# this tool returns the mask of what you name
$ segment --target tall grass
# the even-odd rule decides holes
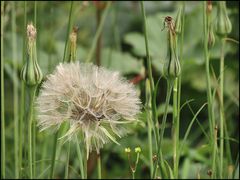
[[[208,26],[207,7],[207,3],[205,2],[203,2],[203,20],[204,44],[204,50],[205,66],[206,74],[207,92],[208,111],[208,116],[210,132],[210,142],[212,158],[212,176],[214,179],[216,172],[216,149],[215,134],[216,134],[214,129],[215,127],[215,120],[213,116],[213,109],[212,104],[213,106],[212,94],[210,76],[210,70],[209,65],[210,67],[209,59],[208,42],[208,38],[209,30]]]
[[[4,95],[4,44],[3,40],[4,34],[4,1],[2,1],[1,4],[1,174],[2,178],[5,178],[6,165],[6,161],[5,156],[6,158],[5,149],[5,114]]]
[[[12,9],[11,19],[12,31],[12,48],[13,72],[14,76],[13,77],[13,110],[14,128],[14,147],[15,153],[14,151],[15,163],[15,177],[16,179],[19,178],[19,142],[18,136],[19,138],[19,131],[18,133],[19,128],[18,105],[18,78],[17,74],[18,68],[17,55],[17,51],[16,32],[16,15],[15,2],[13,2],[11,3]]]

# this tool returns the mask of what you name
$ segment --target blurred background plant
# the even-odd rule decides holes
[[[134,1],[112,2],[100,36],[102,42],[97,42],[98,55],[93,57],[92,61],[96,63],[95,58],[101,65],[110,69],[119,71],[136,85],[143,104],[145,104],[145,80],[146,58],[145,45],[140,4]],[[23,64],[22,57],[23,41],[25,37],[24,20],[24,2],[16,2],[14,10],[10,2],[4,2],[3,22],[2,27],[4,31],[3,42],[4,47],[5,117],[6,158],[6,178],[15,178],[14,151],[14,130],[13,85],[16,80],[15,67],[19,76]],[[182,75],[181,104],[189,100],[195,100],[190,103],[192,111],[196,113],[207,100],[206,93],[205,70],[203,48],[203,33],[202,4],[198,2],[186,2],[185,10],[184,40],[182,66]],[[47,74],[51,73],[59,62],[63,59],[66,40],[69,36],[68,32],[69,14],[71,2],[37,2],[37,48],[38,62],[45,79]],[[135,178],[150,178],[150,169],[148,141],[147,115],[144,108],[139,117],[140,123],[132,125],[132,130],[128,136],[119,140],[121,146],[117,146],[113,143],[108,144],[101,150],[102,178],[132,178],[124,148],[129,147],[133,150],[137,145],[141,147],[137,171],[135,173]],[[239,178],[239,53],[239,44],[230,40],[225,43],[225,89],[224,93],[225,109],[225,117],[229,133],[231,152],[233,163],[227,165],[226,176]],[[161,31],[165,16],[176,17],[180,3],[171,1],[155,2],[145,2],[147,21],[149,48],[153,66],[153,76],[155,83],[162,74],[164,60],[167,55],[167,30]],[[207,144],[207,140],[198,124],[195,122],[190,132],[179,163],[179,177],[184,178],[209,177],[210,171],[210,148]],[[86,1],[82,2],[74,2],[72,13],[72,26],[78,26],[76,59],[85,62],[93,42],[95,34],[100,22],[99,17],[103,17],[104,5],[100,5],[95,2]],[[48,178],[49,168],[52,153],[54,136],[50,133],[37,131],[36,154],[36,178]],[[239,3],[227,1],[226,5],[232,26],[232,31],[227,37],[239,41]],[[170,103],[165,136],[163,140],[163,147],[162,151],[165,159],[171,162],[173,153],[172,148],[171,131],[172,107]],[[56,153],[57,158],[55,166],[55,179],[64,177],[65,162],[68,157],[68,145],[60,143],[62,147],[61,151]],[[219,68],[221,41],[216,35],[215,45],[211,48],[210,61],[211,74],[215,73],[218,79],[220,73]],[[69,157],[69,178],[79,178],[79,160],[75,157],[77,153],[72,143]],[[160,121],[164,112],[164,104],[167,87],[165,81],[161,78],[157,96],[157,110]],[[186,105],[180,113],[180,143],[184,136],[193,115]],[[97,178],[97,154],[91,153],[88,163],[88,177]],[[207,108],[204,108],[198,116],[198,120],[204,129],[208,132],[208,115]],[[34,20],[34,2],[27,2],[27,23]],[[217,3],[212,1],[212,20],[216,22],[217,10]],[[12,11],[15,12],[16,31],[12,30],[11,19],[13,15]],[[13,52],[12,43],[13,31],[16,37],[16,52]],[[213,88],[217,87],[217,80],[211,75]],[[28,169],[21,169],[23,177],[27,177]],[[20,83],[18,83],[18,93],[20,97]],[[216,103],[214,108],[217,112],[219,107]],[[220,119],[218,112],[215,118]],[[45,158],[41,159],[44,152]],[[24,118],[24,126],[26,122]]]

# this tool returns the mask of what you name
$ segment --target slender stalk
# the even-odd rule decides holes
[[[33,164],[33,177],[37,177],[35,176],[36,174],[36,164],[35,166],[36,158],[36,122],[35,117],[32,122],[32,148]],[[34,1],[34,25],[37,29],[37,1]],[[36,49],[38,49],[37,46],[37,40],[36,43]],[[35,52],[37,53],[37,51]],[[37,54],[35,55],[37,56]]]
[[[220,178],[223,178],[223,173],[224,169],[223,168],[224,146],[224,126],[225,122],[224,115],[224,56],[225,40],[223,39],[221,39],[222,48],[221,50],[220,67]]]
[[[59,134],[59,130],[55,133],[54,140],[52,156],[51,167],[50,171],[49,178],[53,178],[54,176],[55,165],[56,157],[56,153],[57,149],[60,153],[60,147],[58,147],[58,140]],[[72,27],[72,23],[73,19],[72,21],[73,15],[72,17],[73,7],[73,3],[75,2],[71,1],[71,3],[69,15],[68,28],[67,35],[65,43],[64,53],[63,58],[63,62],[66,62],[67,61],[66,57],[67,59],[67,54],[66,52],[68,44],[68,39],[71,27]]]
[[[180,48],[180,55],[179,62],[183,73],[183,68],[184,68],[182,64],[183,58],[183,49],[184,33],[185,17],[185,3],[183,0],[182,4],[183,8],[182,13],[182,27],[181,31]],[[177,114],[178,119],[178,123],[180,123],[180,113],[181,109],[180,111],[181,101],[181,81],[182,73],[181,73],[178,78],[178,90],[177,101],[178,105],[177,110],[178,116]],[[179,156],[181,156],[181,155],[178,150],[177,159],[177,165],[179,162]],[[179,126],[178,127],[179,129]]]
[[[177,77],[174,81],[173,96],[173,125],[172,129],[173,135],[173,157],[174,173],[174,177],[177,178],[178,178],[178,158],[179,140],[179,121],[178,114],[179,116],[178,109],[178,104],[177,100],[178,92],[178,80]]]
[[[84,162],[83,158],[82,151],[81,151],[79,142],[77,136],[75,136],[76,141],[77,153],[79,160],[80,169],[81,177],[82,179],[87,178],[86,170],[85,171],[84,169],[84,165],[85,165],[85,170],[86,168],[87,167],[87,163],[84,164],[83,160]]]
[[[71,30],[73,18],[72,14],[73,10],[73,5],[74,1],[71,1],[70,11],[69,14],[68,27],[66,39],[65,44],[64,53],[63,58],[63,62],[67,62],[66,61],[67,56],[66,51],[68,44],[68,40],[69,34]]]
[[[211,142],[210,140],[211,147],[212,153],[213,154],[217,153],[216,152],[216,147],[214,141],[214,131],[215,123],[213,117],[212,98],[210,75],[209,66],[209,61],[208,42],[208,35],[209,31],[208,27],[207,10],[207,5],[205,0],[203,3],[203,14],[204,40],[204,49],[205,67],[206,73],[207,91],[208,110],[208,116],[209,122]],[[216,172],[215,160],[214,162],[212,159],[212,177],[214,177]]]
[[[101,179],[102,178],[101,173],[101,158],[100,151],[98,155],[97,153],[97,157],[98,171],[98,179]]]
[[[97,40],[96,55],[96,65],[99,66],[101,65],[101,54],[102,38],[102,32],[101,32]],[[98,28],[100,24],[102,15],[102,10],[96,7],[96,12],[97,28]]]
[[[5,155],[5,117],[4,112],[5,114],[4,103],[4,68],[4,49],[3,51],[4,45],[3,39],[4,35],[4,1],[2,1],[1,4],[1,176],[4,180],[5,176],[5,162],[6,164]]]
[[[150,117],[151,119],[151,115],[149,115],[148,120],[148,138],[149,152],[150,169],[150,176],[152,179],[153,175],[153,161],[152,157],[153,159],[152,146],[152,127]],[[152,112],[147,112],[150,113]]]
[[[18,150],[19,152],[18,132],[18,88],[17,67],[18,66],[17,61],[17,56],[16,37],[16,20],[15,1],[11,2],[12,7],[11,16],[12,35],[12,51],[13,71],[13,110],[14,128],[14,151],[15,173],[15,177],[16,179],[19,178],[19,157]]]
[[[32,125],[33,109],[35,96],[37,85],[33,85],[35,86],[30,86],[29,89],[29,105],[28,122],[28,158],[29,172],[29,176],[32,180],[33,176],[33,166],[32,149]]]
[[[67,176],[69,176],[68,172],[69,166],[69,162],[70,150],[70,146],[71,148],[70,144],[70,140],[68,143],[67,156],[65,168],[65,179],[66,179],[70,178]]]
[[[24,132],[23,122],[25,110],[25,95],[26,97],[25,90],[25,86],[23,81],[21,81],[21,98],[20,113],[19,130],[19,159],[20,175],[19,175],[21,179],[22,175],[22,171],[23,163],[22,165],[23,150],[24,144],[23,137],[25,133]],[[22,59],[22,64],[26,58],[26,52],[25,54],[26,46],[26,23],[27,13],[26,9],[27,7],[27,3],[28,2],[24,1],[24,14],[23,31],[23,42]]]
[[[104,23],[109,10],[112,2],[110,0],[109,2],[108,0],[107,5],[103,13],[100,24],[99,24],[96,34],[95,34],[91,48],[86,59],[86,62],[90,62],[92,59],[94,53],[95,47],[96,49],[97,42],[101,33],[102,32]]]
[[[145,12],[144,3],[145,2],[141,1],[141,9],[143,17],[144,28],[145,44],[146,50],[147,62],[147,66],[148,74],[150,82],[150,88],[152,95],[154,91],[154,83],[152,75],[152,67],[150,57],[149,51],[148,40],[147,27],[146,16]]]
[[[58,130],[55,134],[54,138],[53,149],[52,156],[51,165],[50,174],[49,178],[52,179],[54,178],[54,174],[55,166],[56,157],[57,143],[59,131]]]

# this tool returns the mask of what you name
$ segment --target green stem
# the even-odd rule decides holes
[[[223,39],[221,40],[222,46],[221,52],[220,65],[220,178],[223,178],[223,167],[224,145],[224,120],[225,122],[224,115],[224,82],[224,56],[225,40]]]
[[[212,100],[210,75],[209,66],[209,61],[208,42],[208,34],[209,30],[208,27],[207,10],[207,5],[205,0],[203,3],[203,14],[204,40],[204,51],[205,65],[206,73],[207,91],[208,110],[208,115],[210,131],[211,143],[210,141],[211,146],[212,154],[215,154],[216,152],[216,147],[214,141],[214,131],[215,123],[213,117]],[[214,158],[212,161],[212,177],[214,177],[216,172],[215,167],[216,169]]]
[[[183,49],[184,43],[183,45],[184,37],[184,33],[185,17],[185,3],[183,0],[182,4],[183,8],[182,13],[182,27],[180,43],[180,55],[179,62],[183,73],[183,67],[182,63],[183,59]],[[177,98],[178,108],[177,106],[178,110],[177,109],[178,116],[177,114],[178,120],[177,120],[180,124],[180,112],[181,106],[180,108],[181,104],[181,81],[182,73],[181,73],[178,78],[178,94],[177,96],[178,100]],[[177,163],[179,163],[179,157],[180,155],[178,151],[178,154]]]
[[[153,96],[154,88],[154,83],[152,75],[152,67],[150,57],[148,42],[147,26],[146,14],[145,13],[144,3],[145,2],[141,1],[141,9],[143,17],[144,26],[144,30],[145,44],[146,51],[147,61],[147,66],[148,74],[150,82],[150,89]]]
[[[101,172],[101,158],[100,151],[98,155],[97,153],[97,157],[98,171],[98,179],[102,179]]]
[[[29,172],[29,176],[32,180],[33,176],[33,167],[32,150],[32,126],[33,112],[34,102],[36,89],[37,87],[37,85],[33,86],[30,86],[29,89],[29,108],[28,112],[29,110],[28,117],[28,158]]]
[[[54,177],[55,164],[56,156],[57,144],[59,143],[57,143],[59,131],[58,130],[55,134],[54,139],[53,150],[52,154],[51,167],[50,174],[49,178],[51,179],[55,178]]]
[[[147,117],[148,123],[148,137],[149,153],[150,169],[150,176],[152,179],[153,175],[153,160],[152,145],[152,128],[151,117],[151,113],[152,112],[148,111],[148,119]]]
[[[65,43],[64,52],[63,58],[63,62],[66,62],[67,55],[66,51],[68,44],[69,35],[71,30],[73,18],[72,13],[73,9],[73,5],[74,1],[71,1],[71,3],[69,15],[68,26],[67,35]]]
[[[41,158],[43,161],[41,163],[40,168],[40,172],[43,172],[44,171],[44,167],[46,163],[45,163],[44,159],[46,158],[47,151],[48,141],[50,140],[47,139],[45,140],[44,141],[42,147],[41,154]]]
[[[178,80],[177,77],[174,81],[173,96],[173,126],[172,130],[173,134],[173,157],[174,173],[174,177],[177,178],[178,178],[178,158],[179,140],[179,126],[178,109],[178,104],[177,100],[178,90]]]
[[[11,18],[12,32],[12,48],[13,54],[12,58],[13,64],[13,71],[14,69],[13,76],[13,108],[14,126],[14,146],[15,172],[15,178],[18,179],[19,177],[19,154],[18,130],[19,126],[18,125],[18,82],[17,71],[18,67],[17,58],[17,49],[16,44],[17,46],[16,39],[16,19],[15,2],[13,1],[11,5],[12,5],[12,14]]]
[[[84,166],[83,157],[82,152],[80,148],[80,145],[78,140],[77,135],[75,137],[76,141],[77,153],[79,159],[80,171],[82,180],[83,179],[87,178],[87,175],[84,170]],[[88,165],[86,164],[85,164],[86,167]]]
[[[33,164],[33,177],[37,177],[35,176],[36,174],[36,163],[35,165],[36,159],[36,123],[35,119],[33,119],[32,124],[32,148]],[[37,28],[37,1],[34,1],[34,23],[36,30]],[[36,50],[37,48],[37,41],[36,43]],[[37,51],[35,52],[37,53]],[[35,55],[37,56],[37,54]]]
[[[87,63],[91,61],[94,53],[95,47],[96,49],[97,42],[100,36],[103,29],[103,26],[107,15],[110,8],[112,2],[110,0],[109,2],[108,0],[107,5],[104,11],[99,25],[96,33],[94,37],[92,45],[87,57],[86,60]]]
[[[3,32],[4,26],[4,1],[2,1],[1,4],[1,176],[4,180],[5,176],[5,162],[6,164],[5,155],[5,121],[4,98],[4,63],[4,54],[3,56],[4,50],[3,52],[4,44],[3,40],[4,34],[4,30]]]
[[[99,66],[101,65],[101,55],[102,39],[102,32],[101,32],[97,40],[96,55],[96,65]],[[97,29],[99,26],[101,21],[102,11],[101,9],[97,8],[96,9],[96,15],[97,25]]]
[[[70,150],[70,142],[69,140],[68,145],[67,156],[65,168],[65,179],[69,179],[68,175],[69,176],[68,174],[69,164]]]
[[[21,81],[21,98],[20,113],[19,130],[19,159],[20,175],[19,175],[21,179],[22,175],[22,166],[23,168],[22,160],[23,154],[24,140],[23,142],[24,134],[25,134],[24,131],[23,122],[25,110],[25,97],[26,95],[25,90],[25,86],[23,81]],[[26,46],[26,26],[27,10],[26,12],[27,7],[27,3],[28,2],[24,1],[24,14],[23,31],[23,42],[22,59],[22,63],[23,63],[26,57],[26,52],[25,54]]]
[[[165,129],[167,116],[168,112],[168,108],[170,100],[173,84],[172,83],[174,82],[168,81],[167,82],[167,94],[165,103],[165,107],[162,123],[160,130],[160,136],[158,148],[157,152],[158,158],[157,156],[157,161],[161,165],[162,171],[162,175],[166,175],[167,173],[166,174],[166,169],[164,164],[164,160],[162,156],[161,149],[160,151],[161,147],[162,141]],[[153,173],[153,179],[155,179],[156,175],[157,164],[159,164],[157,163],[155,163]]]

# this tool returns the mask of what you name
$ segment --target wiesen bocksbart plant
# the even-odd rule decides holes
[[[102,67],[98,67],[92,64],[87,64],[77,62],[73,63],[66,63],[58,65],[54,73],[48,76],[47,80],[43,84],[38,99],[37,97],[38,124],[41,130],[44,130],[48,128],[53,128],[53,126],[60,127],[62,123],[66,121],[70,123],[70,127],[68,131],[65,135],[69,139],[71,139],[73,135],[79,132],[83,132],[88,158],[89,152],[93,149],[99,153],[100,148],[102,148],[104,144],[111,140],[118,144],[114,136],[115,135],[121,137],[127,133],[126,124],[134,122],[137,118],[137,115],[140,111],[140,100],[132,84],[128,83],[125,79],[121,77],[119,73],[110,71]]]

